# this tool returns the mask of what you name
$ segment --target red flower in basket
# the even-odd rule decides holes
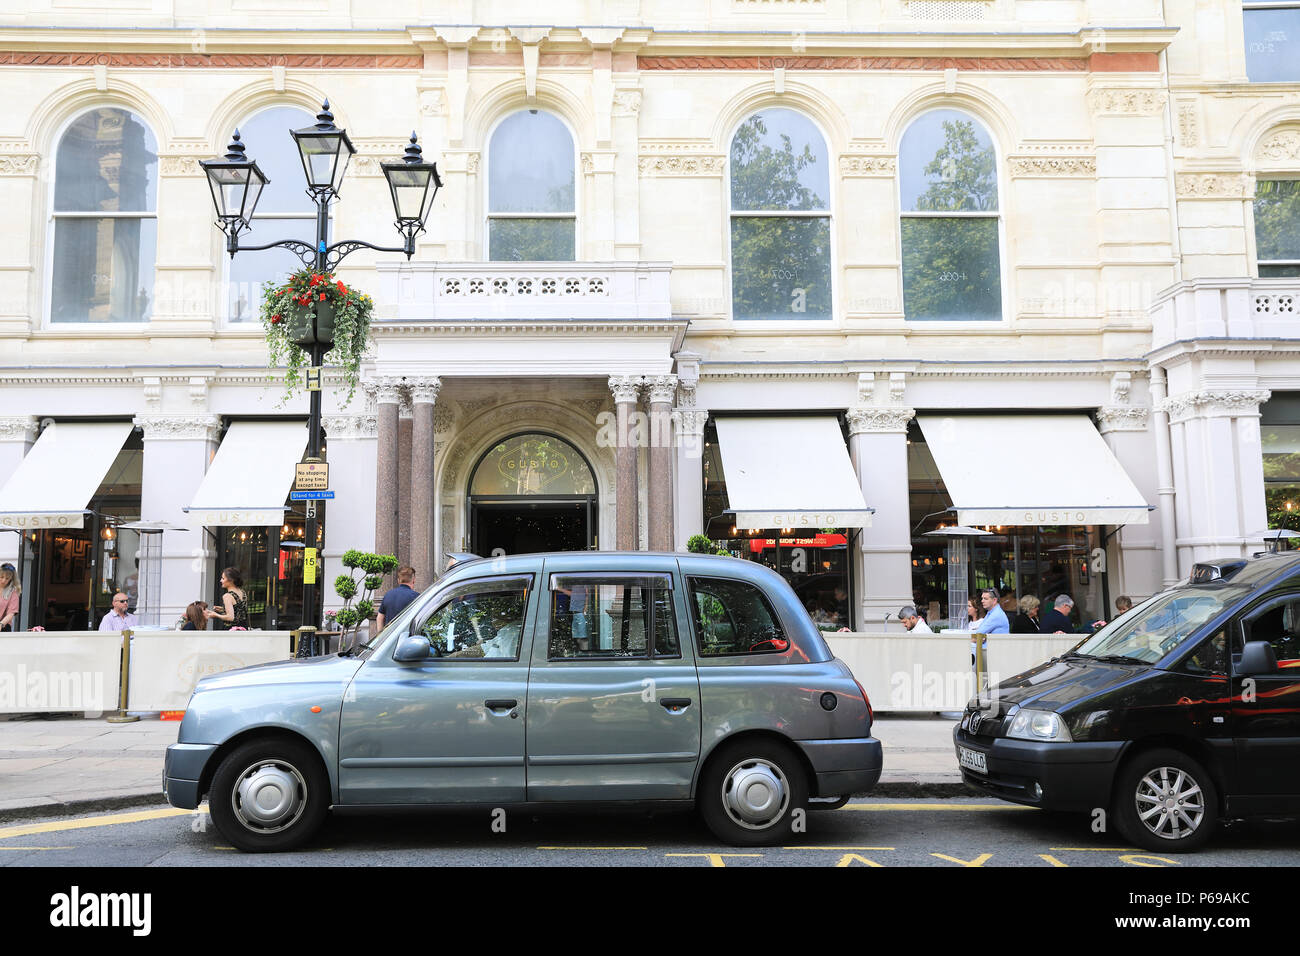
[[[320,293],[319,294],[319,300],[322,301],[326,300],[326,293],[322,292]]]
[[[278,324],[282,321],[282,317],[277,314],[271,316],[270,322],[273,324]]]
[[[347,294],[347,290],[341,280],[337,280],[337,287],[340,293],[346,296]]]

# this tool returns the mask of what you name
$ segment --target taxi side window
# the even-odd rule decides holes
[[[1255,641],[1266,641],[1271,644],[1280,669],[1290,667],[1300,669],[1300,593],[1270,603],[1259,609],[1243,622],[1244,641],[1248,642]]]
[[[1212,675],[1228,675],[1228,652],[1226,632],[1222,628],[1200,644],[1184,661],[1183,669],[1197,674]]]
[[[518,660],[522,636],[530,577],[520,579],[473,582],[456,589],[430,613],[416,620],[411,633],[428,639],[435,657],[453,659]]]
[[[654,657],[675,657],[680,655],[675,625],[669,576],[606,580],[584,575],[563,576],[558,574],[552,577],[552,602],[548,646],[548,659],[612,659],[641,658]],[[654,635],[649,647],[647,635]]]
[[[745,582],[731,580],[691,577],[689,581],[691,611],[701,655],[705,657],[785,652],[789,646],[772,607],[757,588]]]

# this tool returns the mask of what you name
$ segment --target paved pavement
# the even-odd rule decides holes
[[[163,806],[161,779],[165,747],[175,741],[179,722],[146,717],[132,723],[112,724],[101,718],[16,719],[0,715],[0,821],[137,806]],[[952,721],[928,717],[878,715],[874,732],[884,745],[884,772],[873,795],[887,797],[952,797],[972,794],[961,782],[951,742]]]

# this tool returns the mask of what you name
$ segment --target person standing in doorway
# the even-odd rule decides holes
[[[0,631],[16,631],[18,627],[17,620],[20,606],[21,586],[17,580],[15,566],[9,563],[0,565]]]
[[[217,619],[225,622],[228,629],[248,629],[250,625],[246,593],[242,587],[242,576],[238,569],[229,566],[222,572],[220,583],[225,592],[222,596],[223,612],[210,607],[202,612],[207,620]]]
[[[418,596],[418,592],[411,587],[416,573],[412,567],[405,566],[398,569],[398,585],[385,593],[376,617],[376,633],[382,632],[386,623],[390,622]]]

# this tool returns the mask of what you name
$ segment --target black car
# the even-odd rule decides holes
[[[1204,845],[1221,818],[1300,815],[1300,552],[1197,565],[1187,583],[1156,595],[1120,617],[1069,652],[993,688],[970,702],[953,734],[964,781],[992,796],[1046,809],[1097,813],[1135,844],[1152,850],[1189,851]]]

